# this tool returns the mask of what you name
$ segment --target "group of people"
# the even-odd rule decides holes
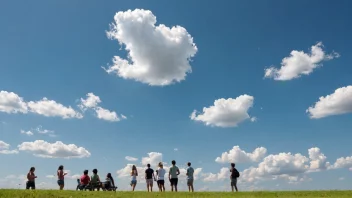
[[[93,169],[93,173],[91,177],[88,175],[89,171],[84,169],[82,176],[77,180],[78,184],[76,190],[80,189],[81,190],[86,189],[93,190],[97,189],[99,191],[100,189],[107,190],[116,190],[116,188],[114,180],[110,173],[107,174],[105,181],[101,181],[97,169]],[[160,192],[165,192],[165,179],[166,171],[163,167],[163,163],[159,161],[158,165],[158,169],[154,172],[150,164],[147,164],[147,168],[145,171],[145,176],[148,193],[153,191],[153,184],[156,180]],[[178,175],[180,174],[180,170],[176,165],[176,161],[172,160],[172,165],[169,170],[168,177],[171,187],[171,191],[177,191],[178,179]],[[187,165],[188,166],[186,171],[187,181],[187,185],[190,193],[194,191],[194,170],[191,166],[191,162],[188,162]],[[238,171],[235,167],[235,163],[231,163],[231,169],[230,167],[231,176],[230,176],[232,192],[235,190],[238,192],[237,183],[237,179],[240,175]],[[35,189],[35,180],[37,177],[34,172],[35,172],[35,167],[31,167],[27,175],[28,180],[26,184],[26,189]],[[59,185],[59,189],[63,190],[65,184],[64,181],[64,177],[68,174],[64,172],[64,166],[60,165],[57,171],[57,184]],[[131,180],[130,184],[132,188],[132,191],[134,191],[137,184],[137,179],[138,173],[137,168],[133,164],[131,172]]]

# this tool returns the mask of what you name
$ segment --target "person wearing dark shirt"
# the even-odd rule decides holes
[[[153,184],[153,179],[155,179],[154,172],[154,170],[150,168],[150,164],[147,164],[147,168],[148,167],[145,171],[145,177],[147,185],[148,193],[149,191],[152,192]]]
[[[230,178],[231,180],[231,184],[232,192],[234,192],[234,187],[237,193],[238,192],[237,183],[237,179],[239,175],[238,171],[235,167],[235,163],[231,163],[231,167],[230,170],[231,174]]]

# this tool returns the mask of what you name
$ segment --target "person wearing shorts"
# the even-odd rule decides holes
[[[237,183],[236,171],[237,172],[238,172],[236,168],[235,167],[235,163],[231,163],[231,169],[230,167],[231,177],[230,175],[231,185],[232,191],[233,193],[235,188],[236,192],[238,192]]]
[[[194,169],[191,167],[191,163],[189,161],[187,164],[188,166],[186,174],[187,176],[187,183],[189,190],[190,193],[191,191],[194,192],[193,182],[194,180],[194,176],[193,178],[194,173]]]
[[[68,174],[63,172],[65,171],[63,171],[64,169],[63,165],[60,165],[57,171],[58,180],[57,182],[60,188],[60,190],[63,190],[64,186],[64,176]]]
[[[174,160],[172,160],[172,167],[170,169],[169,174],[169,178],[171,186],[171,191],[174,191],[174,188],[177,193],[178,176],[180,173],[179,169],[176,165],[176,161]]]
[[[147,186],[148,192],[152,192],[153,184],[153,177],[155,180],[154,171],[154,170],[150,168],[150,164],[147,164],[147,169],[145,171],[145,177]]]
[[[27,177],[28,181],[26,183],[26,189],[30,189],[34,190],[35,188],[35,178],[37,178],[37,176],[35,176],[34,171],[35,171],[35,167],[31,167],[29,173],[28,171]]]
[[[163,170],[163,166],[162,162],[159,162],[158,166],[159,166],[158,170],[156,170],[157,176],[157,182],[159,189],[160,193],[161,192],[165,191],[165,187],[164,185],[165,181],[164,180],[165,172],[166,172],[164,168]]]
[[[137,183],[137,179],[138,173],[137,169],[135,165],[132,165],[131,176],[131,182],[130,184],[132,188],[132,191],[134,191]]]

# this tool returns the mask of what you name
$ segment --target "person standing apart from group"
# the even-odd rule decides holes
[[[27,177],[28,181],[26,183],[26,189],[30,189],[30,187],[33,191],[35,188],[35,178],[37,178],[37,175],[36,177],[34,173],[35,171],[35,167],[31,167],[28,173],[27,172]]]
[[[153,178],[155,181],[154,171],[151,167],[150,169],[150,164],[147,164],[147,169],[145,171],[145,177],[147,186],[148,192],[152,192],[153,186]]]
[[[159,191],[162,192],[164,191],[165,193],[165,189],[164,182],[165,184],[164,177],[166,172],[164,168],[163,170],[163,166],[162,162],[159,162],[158,166],[159,166],[158,170],[156,170],[157,178],[157,184],[159,188]]]
[[[137,183],[137,179],[138,173],[137,169],[135,165],[132,166],[131,177],[131,182],[130,184],[132,188],[132,191],[134,191]]]
[[[230,178],[231,180],[231,184],[232,192],[234,192],[234,187],[237,193],[238,192],[237,183],[237,178],[240,176],[238,171],[235,167],[235,163],[231,163],[231,167],[230,170],[231,174]]]
[[[66,173],[64,173],[63,170],[64,169],[63,165],[60,165],[57,171],[58,180],[57,182],[60,188],[60,190],[63,190],[64,186],[64,176],[68,174]]]
[[[189,190],[189,192],[194,192],[193,182],[194,180],[193,174],[194,176],[194,169],[191,167],[191,163],[189,162],[187,163],[188,167],[186,172],[187,178],[187,183]]]
[[[178,176],[180,173],[179,169],[176,165],[176,161],[174,160],[172,160],[172,167],[170,167],[169,175],[169,179],[171,184],[171,191],[174,191],[174,188],[177,193]]]

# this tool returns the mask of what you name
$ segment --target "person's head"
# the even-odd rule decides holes
[[[30,170],[30,172],[34,172],[35,171],[35,167],[31,167]]]
[[[108,173],[106,177],[108,178],[112,178],[111,173]]]
[[[172,165],[176,165],[176,161],[174,160],[172,160]]]
[[[88,172],[88,170],[84,170],[84,175],[88,175],[89,170]]]
[[[93,174],[97,174],[98,172],[98,170],[97,169],[93,169],[92,173],[93,171]]]
[[[191,166],[191,162],[188,162],[187,165],[190,166]]]
[[[163,166],[162,162],[159,162],[158,166],[161,168],[163,168]]]
[[[150,164],[147,164],[147,167],[150,168]]]
[[[234,168],[235,167],[235,163],[231,163],[231,167]]]
[[[62,166],[61,164],[58,168],[58,170],[63,170],[64,168],[63,164]]]
[[[136,170],[136,166],[134,164],[132,167],[132,170]]]

